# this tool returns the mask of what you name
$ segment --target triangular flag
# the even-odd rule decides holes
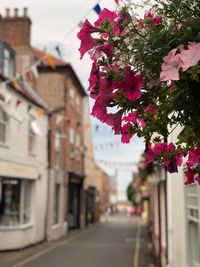
[[[38,70],[36,65],[33,65],[30,70],[31,70],[32,73],[36,80],[40,77],[39,76]]]
[[[54,60],[52,56],[53,55],[51,55],[47,53],[45,56],[45,60],[46,59],[48,64],[53,68],[51,69],[56,69],[56,65]]]
[[[60,50],[59,46],[56,46],[55,49],[57,52],[60,58],[62,59],[61,51]]]
[[[20,87],[19,82],[17,78],[13,78],[11,81],[11,85],[12,84],[14,88],[18,90]]]
[[[38,108],[36,111],[37,116],[40,117],[44,115],[45,114],[45,110],[41,108]]]
[[[93,9],[99,16],[100,11],[101,13],[101,8],[99,4],[97,4]]]
[[[20,103],[21,105],[21,100],[18,99],[16,102],[16,108],[19,107]]]
[[[78,24],[78,25],[81,29],[83,26],[83,22],[81,20]]]

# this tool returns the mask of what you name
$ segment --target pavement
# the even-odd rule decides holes
[[[152,253],[147,230],[141,219],[137,218],[118,216],[112,216],[108,218],[104,218],[103,222],[100,223],[85,230],[72,232],[65,238],[56,242],[49,243],[45,242],[22,250],[11,252],[0,252],[0,266],[3,267],[82,267],[154,267],[154,258]]]

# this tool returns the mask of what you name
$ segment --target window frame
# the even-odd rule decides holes
[[[9,225],[3,224],[2,225],[0,221],[0,230],[13,229],[19,229],[29,227],[33,225],[33,215],[32,217],[33,208],[32,203],[33,203],[32,199],[33,195],[33,180],[28,179],[24,179],[15,177],[0,177],[0,190],[2,187],[2,181],[5,180],[16,180],[20,182],[19,203],[19,223],[17,224]],[[25,193],[26,195],[25,188],[25,183],[28,183],[29,185],[29,192],[28,192],[30,197],[29,198],[29,221],[27,222],[25,222],[24,214],[25,210]]]

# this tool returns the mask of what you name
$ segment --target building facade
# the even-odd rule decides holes
[[[20,91],[16,91],[9,82],[9,85],[6,79],[2,78],[0,82],[0,174],[0,239],[4,242],[0,242],[0,250],[18,249],[41,241],[45,239],[45,227],[47,219],[47,191],[48,169],[47,155],[48,117],[46,114],[38,115],[38,111],[42,108]]]

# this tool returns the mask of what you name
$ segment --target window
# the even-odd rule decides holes
[[[75,99],[76,106],[79,107],[80,105],[80,99],[78,95],[77,95]]]
[[[20,179],[4,178],[0,178],[0,225],[3,226],[13,226],[26,224],[30,222],[30,209],[31,189],[31,181],[27,180]]]
[[[74,144],[74,129],[71,127],[70,126],[69,133],[69,138],[70,144]]]
[[[81,133],[77,133],[76,136],[76,160],[79,161],[80,161],[81,156],[80,151],[81,153],[80,148],[80,141],[81,143],[80,139],[81,141],[80,134]]]
[[[69,92],[70,97],[73,99],[74,99],[74,88],[72,87],[70,87]]]
[[[55,135],[55,164],[57,167],[61,167],[61,135],[58,131]]]
[[[53,224],[55,224],[59,223],[59,208],[60,204],[59,206],[60,202],[60,186],[59,184],[55,184],[54,189],[54,202],[53,217]]]
[[[33,154],[34,153],[35,143],[36,135],[32,126],[32,121],[29,121],[29,127],[28,132],[29,130],[28,135],[28,150],[30,154]]]
[[[6,136],[7,120],[7,116],[4,111],[0,108],[0,143],[6,143]]]
[[[5,48],[4,49],[3,54],[4,58],[3,69],[3,74],[7,77],[12,77],[14,74],[14,61],[12,56],[9,50]]]

